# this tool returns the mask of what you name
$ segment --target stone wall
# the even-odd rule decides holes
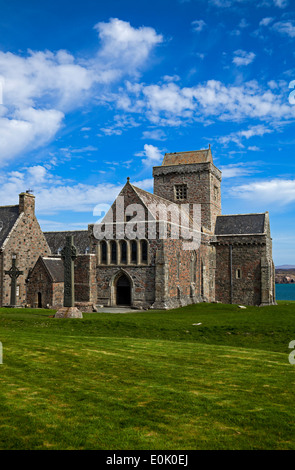
[[[57,309],[63,306],[63,282],[53,282],[46,268],[43,263],[41,258],[39,258],[32,271],[29,277],[27,284],[27,307],[38,308],[38,294],[41,293],[42,308],[50,307],[49,308]]]
[[[76,259],[74,264],[75,294],[75,300],[78,302],[96,302],[96,282],[95,278],[96,258],[95,254],[87,254],[85,255],[78,255]]]
[[[97,269],[97,304],[107,306],[116,306],[116,281],[121,274],[126,274],[130,280],[131,286],[131,306],[136,307],[149,308],[154,301],[155,297],[155,268],[152,266],[99,266]]]
[[[27,299],[26,303],[28,307],[37,308],[38,306],[38,293],[41,293],[42,307],[45,307],[48,303],[51,307],[53,302],[52,290],[52,286],[51,279],[48,273],[43,264],[41,259],[38,260],[31,274],[27,283]]]
[[[183,250],[183,240],[166,239],[162,243],[162,247],[158,250],[156,260],[156,296],[153,308],[174,308],[198,302],[202,300],[201,293],[200,270],[200,262],[202,249],[194,250]]]
[[[20,196],[20,215],[14,227],[5,241],[3,245],[3,260],[2,273],[6,270],[9,270],[12,264],[12,255],[16,253],[16,267],[25,273],[18,277],[17,283],[19,292],[17,299],[17,304],[23,306],[27,304],[26,293],[26,279],[30,269],[32,269],[40,255],[50,254],[50,250],[43,233],[35,216],[34,209],[34,196],[23,192]],[[3,275],[4,279],[2,284],[3,288],[1,300],[1,306],[10,305],[10,288],[11,284],[9,275]],[[21,212],[23,208],[26,212]]]
[[[258,235],[246,236],[217,237],[216,250],[216,300],[225,303],[252,305],[261,305],[262,290],[261,286],[262,278],[262,260],[266,254],[266,235]]]
[[[221,214],[221,194],[220,190],[221,176],[221,172],[211,163],[198,164],[180,165],[153,167],[154,185],[154,194],[164,198],[175,203],[201,204],[201,225],[205,227],[210,231],[213,232],[216,219],[216,216]],[[183,201],[178,201],[175,197],[175,185],[187,184],[187,198]],[[191,217],[193,215],[191,206]]]
[[[53,282],[53,281],[40,257],[31,272],[27,286],[27,304],[33,307],[38,306],[38,292],[40,292],[42,296],[42,306],[45,307],[48,305],[52,308],[57,309],[63,306],[64,296],[64,282]],[[78,255],[75,261],[75,302],[82,304],[85,309],[85,306],[89,307],[89,311],[93,311],[92,304],[97,302],[96,293],[96,280],[95,276],[96,260],[96,255]]]

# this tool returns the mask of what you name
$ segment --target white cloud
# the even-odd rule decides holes
[[[275,6],[279,7],[280,8],[285,8],[288,4],[289,3],[288,0],[273,0]]]
[[[34,166],[25,168],[21,171],[15,171],[0,175],[0,197],[2,205],[14,205],[18,203],[18,197],[19,193],[28,189],[32,189],[36,198],[36,210],[37,214],[54,214],[61,211],[82,212],[93,212],[97,204],[112,204],[122,188],[123,184],[117,183],[102,183],[95,185],[74,183],[64,180],[49,172],[41,165]],[[153,183],[152,179],[144,179],[146,180],[134,182],[134,184],[144,189],[151,189]],[[94,222],[94,219],[89,221],[89,223]]]
[[[207,26],[205,22],[201,19],[202,20],[196,20],[192,21],[193,31],[198,32],[200,32]]]
[[[75,63],[75,58],[67,52],[61,50],[55,53],[49,51],[41,52],[28,51],[27,56],[21,56],[8,52],[6,53],[0,52],[0,73],[5,79],[5,84],[3,90],[3,100],[5,106],[19,109],[28,107],[41,106],[49,102],[58,109],[63,110],[76,106],[83,97],[83,93],[90,89],[95,79],[93,72],[85,67]]]
[[[248,65],[253,62],[253,61],[255,58],[255,54],[252,52],[247,52],[242,50],[238,50],[234,52],[235,57],[233,59],[233,64],[234,62],[237,66],[241,66]]]
[[[163,141],[161,140],[166,140],[166,134],[160,129],[153,129],[155,130],[144,131],[142,137],[143,139],[158,140]]]
[[[94,78],[93,72],[75,63],[74,57],[62,50],[54,53],[48,51],[42,52],[28,51],[27,56],[19,56],[15,54],[0,52],[0,73],[5,79],[3,90],[3,99],[5,110],[0,119],[0,163],[5,163],[6,161],[33,149],[40,147],[51,141],[61,127],[65,112],[81,105],[81,101],[92,85]]]
[[[152,178],[148,178],[143,180],[137,181],[131,181],[131,183],[135,186],[140,188],[144,190],[151,191],[153,188],[154,183],[154,179]]]
[[[104,134],[109,136],[114,135],[120,135],[127,129],[128,129],[140,126],[140,123],[136,122],[134,118],[124,115],[122,115],[118,114],[114,116],[113,122],[112,122],[107,126],[99,129]]]
[[[271,89],[277,89],[279,85],[278,84],[275,80],[271,80],[267,83],[268,85]]]
[[[236,4],[257,3],[256,0],[209,0],[209,3],[215,6],[226,8],[228,8],[235,5]],[[261,0],[258,4],[257,6],[262,6],[260,7],[266,6],[270,7],[271,5],[281,8],[285,8],[288,4],[288,0]]]
[[[249,146],[248,149],[250,151],[260,151],[260,148],[256,146]]]
[[[286,35],[292,38],[294,38],[295,36],[295,25],[294,21],[281,21],[274,24],[273,23],[272,29],[283,35]]]
[[[180,81],[180,79],[179,75],[175,75],[177,74],[173,75],[167,75],[163,76],[163,81],[169,82],[173,82]]]
[[[282,104],[280,97],[268,91],[264,92],[255,82],[248,82],[241,86],[224,86],[221,82],[210,80],[204,85],[197,86],[193,93],[194,97],[196,98],[206,114],[218,115],[223,119],[264,118],[283,118],[295,114],[293,109],[283,102]]]
[[[244,0],[209,0],[209,3],[213,4],[215,6],[226,8],[230,7],[235,1],[239,2]]]
[[[194,107],[191,96],[187,96],[186,92],[186,88],[181,89],[180,87],[172,83],[163,86],[155,85],[150,85],[143,88],[143,93],[146,98],[148,102],[149,107],[155,112],[160,111],[164,111],[178,115],[183,113],[188,110],[192,110]]]
[[[230,135],[220,137],[218,140],[221,144],[226,145],[233,142],[237,144],[240,148],[244,148],[244,145],[242,144],[242,140],[251,138],[255,136],[262,136],[269,133],[273,132],[271,129],[267,128],[263,125],[255,125],[257,126],[253,126],[249,127],[247,130],[242,130],[228,134]]]
[[[68,222],[70,221],[64,222],[58,222],[54,220],[46,219],[40,217],[39,216],[38,221],[41,227],[44,232],[49,231],[58,231],[79,230],[86,230],[87,228],[89,223],[93,223],[93,220],[88,220],[84,222]]]
[[[135,156],[144,157],[142,160],[143,164],[147,166],[151,166],[156,165],[162,162],[163,158],[163,156],[162,152],[159,148],[154,146],[150,144],[145,144],[144,146],[144,150],[140,152],[138,152]]]
[[[100,128],[100,131],[104,134],[108,136],[117,135],[121,135],[123,130],[112,127],[108,127],[106,128]]]
[[[285,98],[278,95],[269,90],[265,91],[254,81],[247,82],[240,86],[230,85],[227,86],[216,80],[209,80],[208,82],[193,88],[189,91],[197,101],[203,113],[207,115],[216,116],[223,120],[239,120],[247,118],[255,118],[268,120],[293,118],[295,115],[295,110],[285,102]]]
[[[238,26],[241,28],[245,28],[249,26],[249,24],[245,18],[242,18],[242,19],[239,24]]]
[[[253,182],[249,184],[237,186],[232,189],[232,193],[235,197],[239,197],[245,199],[250,200],[254,202],[258,201],[261,203],[274,204],[279,206],[283,206],[295,202],[295,180],[289,180],[276,178],[269,181],[259,181]]]
[[[112,100],[116,101],[117,106],[127,112],[140,114],[141,118],[146,117],[153,125],[162,126],[180,126],[192,121],[212,122],[212,119],[241,121],[247,119],[257,119],[268,122],[272,121],[281,122],[295,118],[295,107],[290,105],[279,88],[275,90],[263,89],[254,79],[241,85],[226,85],[216,80],[210,80],[192,87],[182,87],[174,83],[164,83],[157,85],[133,84],[127,82],[125,90],[120,90],[120,94],[112,96]]]
[[[273,18],[271,17],[267,17],[263,18],[259,23],[259,26],[268,26],[273,20]]]
[[[35,149],[49,142],[54,136],[60,128],[64,114],[56,109],[45,110],[30,108],[26,108],[15,112],[14,118],[10,118],[4,117],[0,118],[0,165],[5,164],[8,160],[12,159],[23,152]]]
[[[195,53],[196,57],[200,58],[202,61],[204,59],[206,54],[204,53],[197,52]]]
[[[39,213],[52,213],[60,211],[85,212],[93,211],[95,207],[98,203],[108,203],[113,202],[120,190],[121,186],[109,183],[104,184],[92,185],[81,184],[67,185],[60,184],[54,187],[54,189],[47,187],[42,188],[34,192],[36,196],[36,207]]]
[[[29,174],[32,178],[32,182],[35,182],[40,183],[44,182],[47,172],[46,168],[40,165],[38,165],[28,168],[28,172]]]
[[[146,62],[152,50],[155,46],[163,41],[163,36],[156,33],[154,29],[150,27],[145,27],[133,28],[130,23],[112,17],[108,23],[100,22],[93,27],[97,30],[102,46],[98,53],[97,60],[98,58],[99,68],[103,71],[111,72],[116,76],[122,75],[122,73],[137,74],[139,68],[146,64]]]
[[[96,54],[89,60],[80,60],[66,51],[60,50],[56,52],[46,51],[28,51],[26,55],[20,55],[9,52],[0,52],[1,102],[5,105],[0,107],[0,164],[21,155],[28,151],[35,149],[51,141],[61,127],[65,113],[83,106],[91,96],[98,92],[96,87],[109,86],[124,75],[138,75],[141,67],[145,66],[152,50],[155,46],[163,41],[163,37],[157,34],[153,28],[145,27],[134,28],[127,22],[112,18],[109,22],[100,22],[94,27],[98,32],[101,44]]]
[[[242,163],[238,163],[236,164],[232,164],[221,166],[220,165],[220,169],[222,172],[222,179],[245,176],[252,174],[254,170],[251,168],[246,166],[247,164]]]

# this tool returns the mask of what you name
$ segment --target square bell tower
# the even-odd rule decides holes
[[[208,149],[202,150],[183,152],[165,154],[162,165],[153,168],[154,186],[154,194],[172,202],[179,204],[189,204],[191,216],[192,212],[193,204],[201,204],[201,226],[208,232],[213,233],[216,221],[216,217],[221,214],[221,171],[213,164],[213,160],[210,145]]]

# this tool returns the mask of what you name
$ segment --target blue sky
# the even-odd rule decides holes
[[[152,192],[152,167],[161,164],[164,153],[208,148],[210,142],[215,164],[223,171],[222,194],[222,210],[224,214],[248,213],[269,211],[273,241],[273,252],[275,264],[295,264],[294,244],[295,240],[295,189],[294,136],[295,99],[291,97],[290,81],[295,80],[295,12],[292,0],[124,0],[94,1],[42,0],[0,2],[0,192],[1,204],[16,204],[21,191],[33,188],[36,199],[37,215],[43,230],[86,229],[88,224],[96,221],[99,205],[112,203],[129,176],[132,183]]]

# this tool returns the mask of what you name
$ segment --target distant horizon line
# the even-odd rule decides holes
[[[295,269],[295,265],[279,265],[274,267],[277,269]]]

